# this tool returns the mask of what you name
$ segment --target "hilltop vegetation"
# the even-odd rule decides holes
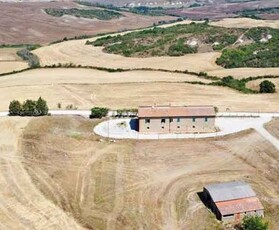
[[[141,57],[156,56],[182,56],[188,53],[194,53],[198,52],[199,44],[203,44],[212,49],[218,50],[233,44],[241,34],[245,31],[244,29],[224,28],[221,30],[217,27],[210,26],[206,23],[192,23],[188,25],[177,25],[172,27],[164,28],[155,27],[153,29],[129,33],[122,36],[109,36],[98,39],[93,42],[87,42],[87,44],[92,44],[95,46],[105,46],[104,50],[109,53],[120,54],[124,56],[134,57],[137,56]]]
[[[217,59],[217,64],[221,65],[226,68],[251,67],[279,67],[279,30],[270,28],[254,28],[249,30],[246,35],[249,39],[253,40],[253,43],[245,46],[240,46],[236,48],[231,48],[223,50],[222,56]]]
[[[109,20],[117,18],[123,17],[123,15],[117,12],[108,10],[92,9],[76,9],[78,8],[64,9],[48,8],[44,11],[48,14],[55,17],[61,17],[65,15],[69,15],[74,16],[80,18],[85,18],[103,20]]]

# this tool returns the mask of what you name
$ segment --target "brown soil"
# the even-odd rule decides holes
[[[173,19],[173,17],[153,17],[137,15],[128,13],[124,13],[125,17],[108,21],[103,21],[72,17],[73,16],[55,17],[46,14],[42,9],[49,8],[60,8],[64,7],[73,8],[79,8],[82,7],[70,1],[59,1],[55,2],[20,2],[14,3],[4,2],[0,2],[0,22],[1,20],[0,31],[1,43],[7,44],[34,43],[45,44],[53,41],[62,39],[65,37],[71,37],[83,35],[95,35],[100,33],[115,32],[126,29],[132,29],[146,27],[151,25],[155,22]]]
[[[213,215],[207,210],[199,199],[197,193],[208,183],[243,179],[251,184],[266,208],[266,217],[269,221],[271,230],[275,230],[279,223],[278,219],[279,197],[279,168],[279,152],[273,146],[254,131],[250,130],[222,138],[198,140],[132,141],[121,140],[113,141],[100,138],[92,133],[92,129],[96,122],[77,117],[45,117],[32,120],[24,132],[21,142],[22,162],[37,188],[51,201],[74,218],[86,228],[102,229],[202,229],[206,227],[210,229],[217,229],[218,225]]]

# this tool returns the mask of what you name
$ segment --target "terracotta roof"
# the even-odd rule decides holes
[[[148,106],[144,107],[139,107],[138,112],[138,117],[142,118],[169,117],[189,117],[210,116],[214,116],[216,115],[215,110],[213,106]]]
[[[226,201],[217,202],[216,205],[222,215],[227,215],[232,214],[241,213],[258,210],[262,210],[264,209],[261,203],[257,197],[248,197],[250,198],[245,198],[241,199]]]
[[[224,201],[238,199],[252,197],[256,196],[255,192],[253,190],[250,185],[242,181],[235,181],[231,182],[227,182],[223,183],[211,184],[205,187],[209,193],[211,197],[214,202]]]

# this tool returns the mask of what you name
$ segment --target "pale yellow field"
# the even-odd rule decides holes
[[[118,72],[113,73],[91,69],[81,69],[75,68],[71,69],[61,68],[57,68],[53,69],[36,69],[20,73],[7,76],[0,77],[0,89],[5,87],[24,86],[52,85],[71,84],[91,84],[120,83],[153,82],[176,82],[195,81],[199,81],[207,83],[212,81],[204,79],[196,76],[186,74],[174,73],[169,73],[157,71],[140,71]]]
[[[21,149],[21,141],[20,139],[24,128],[30,120],[30,118],[20,118],[22,119],[7,117],[1,117],[0,122],[0,171],[0,184],[1,188],[0,195],[0,229],[4,230],[9,229],[19,230],[20,229],[65,229],[69,230],[76,229],[84,229],[76,221],[75,219],[66,213],[51,201],[44,196],[36,186],[23,166],[24,159],[23,158]]]
[[[232,76],[237,79],[246,78],[251,76],[255,77],[257,76],[261,76],[270,75],[279,76],[279,68],[237,68],[235,69],[223,69],[219,70],[209,71],[208,74],[212,76],[222,77],[229,76],[229,75]]]
[[[127,69],[144,68],[175,70],[187,70],[195,72],[207,72],[210,74],[222,77],[224,76],[231,75],[237,77],[259,76],[270,74],[274,74],[278,75],[279,68],[247,68],[225,69],[215,63],[216,59],[222,54],[219,52],[215,52],[191,54],[179,57],[160,57],[138,58],[124,57],[120,55],[110,54],[103,52],[103,47],[95,47],[91,45],[85,45],[87,40],[93,41],[100,37],[90,39],[69,41],[40,48],[33,52],[39,57],[40,61],[43,66],[47,65],[72,63],[76,65],[93,66],[111,68],[123,68]],[[232,28],[236,25],[240,27],[252,27],[257,24],[275,27],[279,23],[275,20],[272,25],[268,20],[261,21],[243,18],[238,19],[227,19],[223,21],[213,22],[210,24],[221,26],[221,25],[228,26],[232,21]],[[168,27],[177,24],[188,24],[193,21],[185,21],[172,24],[164,25],[161,27]],[[130,31],[114,34],[110,36],[115,36],[119,34],[126,34],[132,32]],[[243,21],[243,24],[239,23]]]
[[[244,28],[263,27],[270,27],[274,28],[279,29],[279,20],[258,20],[247,18],[227,18],[219,21],[213,22],[208,23],[213,26],[227,27],[230,28]]]
[[[21,60],[19,56],[15,53],[20,49],[16,48],[0,48],[0,61],[17,61]]]
[[[76,106],[80,109],[89,109],[94,106],[106,106],[113,109],[122,108],[133,108],[141,105],[160,104],[167,104],[165,103],[194,105],[201,104],[211,104],[219,107],[220,111],[224,111],[228,108],[232,111],[263,111],[267,112],[274,111],[278,111],[279,103],[278,94],[253,95],[243,94],[228,88],[213,86],[195,85],[183,83],[158,82],[132,83],[104,83],[100,84],[88,83],[66,83],[52,84],[51,82],[38,84],[17,84],[15,80],[9,87],[9,79],[5,78],[2,84],[4,85],[0,90],[0,110],[7,111],[10,100],[17,99],[21,101],[28,99],[37,99],[40,95],[47,100],[50,108],[56,110],[58,102],[62,103],[63,109],[67,104],[72,104]]]
[[[0,61],[0,74],[5,73],[16,71],[28,68],[28,63],[21,61]]]
[[[62,63],[63,64],[68,63],[72,63],[76,65],[105,67],[108,68],[123,68],[127,69],[142,68],[165,69],[170,70],[187,70],[196,72],[205,71],[209,71],[219,69],[223,69],[215,63],[216,58],[220,56],[220,53],[216,52],[207,53],[191,54],[180,57],[161,57],[139,58],[131,58],[113,54],[109,54],[102,51],[103,47],[95,47],[91,45],[85,45],[86,40],[75,40],[52,45],[50,46],[43,47],[34,51],[34,52],[39,58],[42,65],[50,65]]]
[[[269,79],[260,79],[248,82],[247,85],[247,87],[255,90],[259,90],[260,88],[260,86],[259,86],[262,81],[267,80],[268,80],[274,83],[276,87],[277,91],[276,94],[277,92],[278,101],[279,99],[279,79],[277,78],[273,79],[271,78]]]

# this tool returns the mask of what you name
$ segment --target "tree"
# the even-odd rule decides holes
[[[244,218],[241,226],[243,230],[267,230],[268,228],[268,223],[264,221],[262,217],[256,216],[245,216]]]
[[[90,118],[101,118],[107,116],[109,110],[108,109],[108,108],[99,107],[95,107],[91,109],[91,113]]]
[[[22,107],[21,103],[19,101],[15,100],[14,99],[11,103],[10,101],[9,110],[9,115],[12,116],[17,116],[21,115]]]
[[[47,115],[48,113],[48,107],[46,102],[47,101],[43,100],[40,96],[36,103],[36,114],[33,115],[40,115],[38,116]]]
[[[264,81],[260,83],[260,93],[275,93],[276,89],[275,85],[270,81],[266,80],[264,80]]]
[[[22,115],[27,116],[32,116],[36,114],[36,101],[31,100],[27,100],[23,103],[22,108]]]

